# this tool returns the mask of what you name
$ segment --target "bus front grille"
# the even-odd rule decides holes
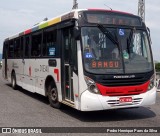
[[[112,107],[119,106],[119,107],[121,106],[125,106],[129,105],[127,106],[132,105],[138,105],[142,102],[142,98],[136,98],[131,100],[133,101],[129,103],[122,103],[118,100],[108,100],[107,103],[109,105]]]

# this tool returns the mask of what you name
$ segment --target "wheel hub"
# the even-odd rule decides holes
[[[57,91],[54,89],[52,89],[51,92],[51,99],[54,101],[58,100],[57,99]]]

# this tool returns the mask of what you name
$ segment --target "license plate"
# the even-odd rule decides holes
[[[132,97],[121,97],[120,99],[119,97],[119,102],[122,103],[132,103]]]

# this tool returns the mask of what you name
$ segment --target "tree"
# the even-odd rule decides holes
[[[155,66],[156,72],[160,72],[160,63],[156,63]]]

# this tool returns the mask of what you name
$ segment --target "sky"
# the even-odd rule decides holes
[[[0,18],[1,16],[0,23],[0,54],[2,51],[2,47],[4,39],[10,36],[27,29],[32,27],[35,24],[39,22],[43,21],[43,19],[47,17],[49,19],[70,11],[71,11],[73,4],[73,0],[1,0],[0,7]],[[154,60],[160,61],[160,47],[159,43],[160,35],[160,0],[145,0],[146,2],[146,25],[150,28],[151,34],[152,44],[152,48],[153,56]],[[113,10],[117,10],[131,13],[136,14],[138,13],[138,0],[77,0],[79,7],[80,8],[84,9],[85,8],[102,8],[109,9],[108,7],[112,8]]]

